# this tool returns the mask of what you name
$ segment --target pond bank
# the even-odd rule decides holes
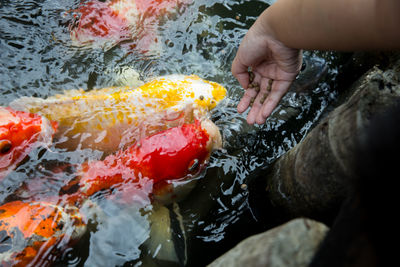
[[[346,198],[359,194],[358,189],[355,184],[359,182],[359,171],[356,166],[360,144],[368,147],[369,144],[364,144],[371,121],[377,116],[386,112],[400,102],[400,58],[398,54],[393,54],[390,58],[388,66],[374,66],[347,90],[342,93],[341,99],[343,103],[325,116],[302,141],[278,159],[265,171],[250,181],[257,186],[249,184],[249,194],[264,194],[259,198],[268,203],[285,222],[295,218],[306,217],[325,222],[329,225],[333,224],[333,233],[337,233],[335,226],[338,222],[333,221],[344,217],[337,216],[341,209],[348,209],[348,205],[354,205],[354,201],[349,204],[342,206]],[[307,266],[309,262],[293,256],[290,247],[286,250],[277,250],[265,245],[265,250],[259,253],[249,253],[248,248],[261,246],[269,242],[275,242],[276,236],[282,235],[289,239],[287,230],[287,225],[272,229],[266,232],[264,241],[250,241],[260,239],[255,237],[242,241],[239,245],[216,260],[209,266],[243,266],[245,260],[247,265],[256,266],[285,266],[282,259],[291,258],[295,262],[293,266]],[[306,241],[293,234],[292,238],[303,244],[296,252],[298,256],[306,253],[311,261],[313,253],[309,254],[309,249],[316,239],[311,237]],[[351,222],[358,220],[359,213],[352,210],[353,217],[345,218]],[[263,203],[259,201],[254,208],[262,213]],[[339,223],[346,232],[346,223]],[[270,255],[264,262],[262,255]],[[317,222],[315,230],[322,227]],[[287,246],[293,246],[294,242],[288,242]],[[273,258],[277,258],[276,262],[269,262]],[[298,222],[305,219],[298,219],[292,222]],[[244,245],[247,250],[240,250]]]

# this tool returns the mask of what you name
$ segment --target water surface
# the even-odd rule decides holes
[[[218,82],[228,89],[228,98],[212,112],[211,117],[220,128],[224,138],[224,149],[215,153],[197,186],[188,198],[174,206],[169,206],[172,218],[177,206],[181,217],[170,220],[183,220],[186,238],[175,236],[176,249],[188,266],[203,266],[245,236],[267,228],[268,222],[260,222],[248,207],[247,192],[244,187],[250,174],[258,168],[267,166],[301,140],[336,96],[336,92],[331,89],[335,82],[338,66],[336,53],[305,51],[305,70],[292,91],[286,95],[274,116],[261,126],[249,126],[245,120],[247,113],[238,114],[235,107],[244,92],[230,72],[231,63],[242,38],[255,19],[272,1],[197,0],[176,14],[157,23],[158,35],[158,49],[144,54],[136,50],[127,51],[122,43],[108,47],[94,48],[74,47],[70,41],[68,26],[72,16],[68,11],[78,7],[79,0],[3,0],[0,4],[0,105],[6,106],[11,101],[22,96],[46,97],[71,89],[82,88],[86,90],[111,86],[118,84],[119,75],[133,69],[143,81],[157,76],[177,73],[198,75],[202,78]],[[60,261],[71,266],[122,266],[146,266],[157,253],[149,252],[143,244],[149,237],[149,211],[153,206],[145,199],[143,207],[121,211],[110,202],[99,200],[105,216],[92,224],[89,232],[77,246],[68,250],[60,257]],[[69,152],[51,149],[34,151],[29,160],[21,166],[0,187],[0,201],[11,197],[21,181],[30,177],[43,177],[43,182],[50,187],[58,188],[66,177],[55,177],[49,182],[49,174],[36,166],[54,164],[58,162],[81,163],[96,156],[96,152],[84,150]],[[38,195],[48,193],[39,191],[29,193]],[[187,256],[183,251],[182,246],[188,249]],[[164,267],[166,262],[158,261]]]

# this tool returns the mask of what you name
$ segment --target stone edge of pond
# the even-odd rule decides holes
[[[242,241],[232,249],[224,254],[207,266],[210,267],[237,266],[251,266],[255,267],[260,266],[288,266],[307,266],[310,262],[316,250],[328,231],[328,227],[320,222],[305,218],[297,218],[282,225],[269,230],[263,233],[249,237]]]

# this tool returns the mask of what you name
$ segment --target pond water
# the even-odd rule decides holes
[[[133,70],[142,81],[158,76],[169,74],[196,74],[205,79],[220,83],[228,89],[228,96],[210,115],[222,132],[224,149],[213,154],[209,164],[195,188],[187,198],[176,204],[166,207],[169,225],[164,225],[174,233],[169,250],[177,252],[176,260],[172,262],[160,252],[163,236],[152,237],[159,246],[153,244],[154,250],[148,248],[146,241],[149,237],[149,221],[163,218],[163,214],[152,217],[148,215],[153,206],[148,203],[139,208],[133,207],[122,212],[113,204],[99,199],[105,218],[95,221],[77,245],[64,251],[56,261],[58,265],[79,266],[162,266],[172,265],[203,266],[228,249],[245,236],[267,229],[274,222],[261,221],[249,207],[245,186],[251,173],[257,169],[264,168],[300,141],[320,117],[330,103],[336,99],[338,93],[332,90],[339,68],[338,57],[335,53],[307,51],[304,55],[305,63],[303,72],[272,117],[263,125],[250,126],[245,122],[246,114],[238,114],[235,109],[243,91],[230,72],[231,63],[242,38],[257,17],[273,1],[196,0],[173,14],[152,22],[157,34],[157,49],[144,53],[138,49],[127,49],[123,42],[105,45],[101,47],[77,47],[72,44],[68,26],[74,16],[71,11],[78,7],[80,0],[2,0],[0,4],[0,105],[6,106],[13,100],[23,96],[47,97],[71,89],[83,88],[87,90],[120,84],[120,77]],[[31,177],[43,177],[43,182],[48,188],[61,186],[62,178],[52,175],[38,167],[58,163],[80,163],[97,156],[95,151],[81,150],[69,152],[52,148],[52,151],[40,150],[32,152],[29,159],[0,184],[0,199],[2,203],[12,198],[22,181]],[[47,194],[48,190],[27,193],[29,194]]]

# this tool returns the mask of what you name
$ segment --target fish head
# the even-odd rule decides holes
[[[17,164],[21,162],[34,146],[40,143],[48,145],[51,142],[53,133],[54,133],[57,126],[57,123],[50,123],[47,119],[36,114],[29,113],[22,111],[16,111],[10,108],[0,107],[0,179],[4,178]]]
[[[196,75],[182,75],[176,74],[174,75],[162,76],[148,82],[136,89],[141,91],[143,95],[150,99],[152,104],[157,106],[153,108],[154,110],[161,109],[169,110],[170,112],[183,110],[189,106],[203,115],[214,108],[226,97],[227,91],[223,86],[215,82],[205,80]],[[154,101],[157,99],[162,99],[162,101]]]
[[[35,262],[39,262],[43,263],[47,266],[54,257],[48,258],[49,251],[55,252],[63,249],[59,244],[70,244],[71,241],[76,240],[81,237],[86,229],[86,225],[78,212],[77,208],[71,207],[65,208],[43,201],[29,203],[20,201],[13,201],[0,206],[0,233],[1,241],[0,260],[1,264],[8,266],[27,266]]]
[[[196,175],[209,159],[212,151],[221,147],[221,136],[218,127],[208,119],[204,119],[201,123],[198,119],[193,123],[173,127],[143,139],[139,141],[133,149],[128,149],[127,157],[134,156],[135,161],[129,163],[131,167],[136,169],[140,176],[149,178],[156,183],[165,180],[174,180]]]
[[[140,144],[147,153],[145,153],[146,164],[141,167],[141,175],[153,179],[153,186],[151,194],[152,198],[163,204],[168,204],[174,201],[178,201],[184,198],[189,194],[196,184],[201,172],[204,170],[213,151],[222,147],[222,140],[220,132],[217,126],[210,119],[204,119],[201,121],[197,120],[193,123],[171,128],[150,138],[153,148],[150,148],[145,139]]]
[[[199,124],[199,120],[189,126],[187,129],[183,129],[184,135],[187,139],[187,143],[191,143],[190,149],[182,148],[179,153],[170,157],[172,160],[168,162],[168,166],[164,166],[163,168],[166,172],[158,176],[153,186],[152,197],[160,203],[165,204],[169,204],[173,201],[179,201],[185,198],[192,190],[201,176],[200,174],[205,168],[212,152],[218,149],[222,148],[222,139],[219,128],[209,119],[204,119]],[[173,169],[174,174],[167,177],[168,171],[169,169]],[[205,143],[204,141],[205,137],[209,137]]]

